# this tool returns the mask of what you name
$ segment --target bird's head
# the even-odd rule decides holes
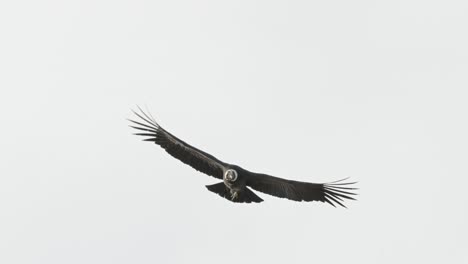
[[[228,181],[232,182],[236,181],[238,177],[238,173],[234,170],[232,169],[230,169],[226,171],[224,175],[224,178]]]

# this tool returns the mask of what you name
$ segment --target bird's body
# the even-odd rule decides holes
[[[284,179],[260,173],[255,173],[242,168],[236,165],[226,163],[219,160],[213,156],[190,145],[179,139],[165,130],[155,121],[153,117],[145,113],[140,109],[141,113],[133,112],[142,120],[138,121],[130,120],[133,124],[131,127],[144,132],[135,134],[147,137],[144,141],[150,141],[155,143],[164,149],[172,156],[195,169],[206,174],[222,180],[222,182],[216,184],[205,186],[211,191],[233,202],[242,203],[258,203],[264,201],[249,188],[275,196],[296,201],[317,201],[326,202],[334,206],[338,204],[344,207],[343,202],[344,199],[350,199],[354,200],[352,191],[356,189],[348,186],[353,184],[342,180],[330,183],[323,184],[303,182]]]
[[[231,169],[226,170],[223,175],[223,182],[228,189],[229,189],[232,196],[233,197],[237,197],[241,191],[245,189],[246,187],[246,181],[245,177],[242,176],[242,173],[239,177],[239,173],[233,168],[229,168]]]

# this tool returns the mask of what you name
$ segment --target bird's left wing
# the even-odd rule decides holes
[[[135,135],[144,136],[148,137],[143,140],[153,142],[167,151],[170,155],[197,170],[201,172],[219,179],[223,179],[223,172],[226,164],[213,156],[186,143],[165,130],[156,122],[152,116],[147,114],[139,108],[140,113],[133,111],[133,113],[141,120],[137,121],[128,119],[133,123],[131,127],[144,132],[135,133]]]
[[[335,203],[345,207],[343,203],[342,203],[344,199],[348,199],[355,200],[352,196],[356,194],[352,191],[356,189],[348,186],[355,183],[353,182],[344,182],[345,179],[329,183],[312,183],[289,180],[264,174],[249,172],[246,184],[256,190],[268,194],[282,198],[285,198],[296,201],[319,201],[328,203],[335,206]]]

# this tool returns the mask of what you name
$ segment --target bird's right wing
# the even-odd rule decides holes
[[[149,115],[144,112],[139,107],[140,113],[133,111],[136,116],[141,120],[137,121],[128,119],[134,124],[131,127],[144,132],[134,134],[136,135],[149,137],[143,140],[153,142],[165,149],[170,155],[197,170],[201,172],[219,179],[223,179],[223,173],[226,166],[224,162],[220,161],[213,156],[190,145],[179,139],[165,130]]]
[[[356,189],[348,186],[355,183],[353,182],[343,182],[345,179],[329,183],[312,183],[289,180],[264,174],[249,172],[249,176],[247,179],[247,185],[258,191],[282,198],[285,198],[296,201],[317,201],[326,202],[334,206],[338,204],[344,207],[343,200],[348,199],[355,200],[352,196],[356,194],[352,191]]]

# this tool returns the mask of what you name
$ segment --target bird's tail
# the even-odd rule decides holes
[[[209,191],[216,193],[222,197],[223,197],[230,201],[238,203],[252,203],[250,202],[259,203],[263,201],[264,200],[259,197],[252,191],[246,187],[233,199],[232,198],[230,190],[224,183],[225,182],[221,182],[216,184],[206,186]]]

